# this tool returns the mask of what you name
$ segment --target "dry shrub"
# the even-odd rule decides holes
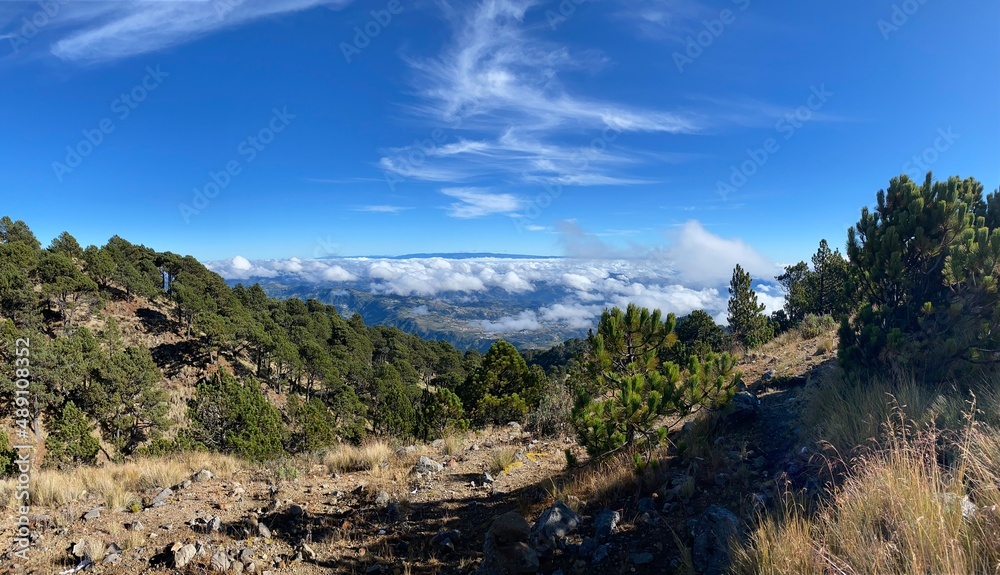
[[[456,434],[452,433],[445,436],[443,439],[442,455],[454,456],[461,453],[464,447],[464,442],[462,437]]]

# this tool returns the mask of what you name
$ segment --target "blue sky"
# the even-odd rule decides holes
[[[657,249],[696,260],[724,249],[777,264],[807,259],[823,236],[839,247],[860,211],[893,176],[906,171],[922,179],[925,169],[911,161],[915,155],[938,175],[975,176],[991,191],[1000,183],[1000,48],[995,41],[1000,5],[990,0],[856,0],[847,2],[634,0],[492,1],[481,2],[258,0],[115,2],[52,0],[48,2],[0,2],[0,186],[3,212],[27,221],[44,242],[67,229],[85,244],[102,243],[113,234],[159,249],[192,254],[204,260],[459,251],[615,256]]]

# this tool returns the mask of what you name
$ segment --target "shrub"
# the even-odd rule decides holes
[[[99,441],[91,433],[92,427],[87,417],[73,402],[69,401],[64,405],[62,410],[59,414],[48,421],[48,435],[45,440],[45,444],[49,461],[59,464],[93,464],[100,449]]]
[[[337,422],[335,417],[321,400],[314,398],[304,403],[298,396],[290,396],[288,403],[289,418],[292,422],[293,430],[290,436],[289,450],[293,452],[309,452],[335,443],[337,439]]]
[[[658,358],[664,347],[670,344],[675,321],[672,313],[663,321],[660,312],[629,305],[627,311],[616,308],[604,311],[596,334],[591,333],[588,339],[590,348],[584,359],[573,420],[580,442],[592,456],[601,456],[632,445],[643,445],[650,448],[665,438],[667,427],[663,423],[664,418],[670,416],[679,419],[697,409],[721,405],[731,396],[740,374],[734,372],[735,360],[725,354],[708,354],[703,361],[692,357],[687,378],[683,378],[679,367],[673,363],[660,364]]]
[[[198,385],[195,397],[190,408],[194,438],[211,450],[234,453],[249,459],[259,461],[269,459],[284,453],[283,444],[285,432],[280,413],[265,397],[258,383],[252,379],[241,382],[226,370],[220,370],[211,378]]]
[[[929,381],[943,380],[957,371],[1000,362],[1000,298],[995,264],[1000,258],[1000,197],[996,191],[984,199],[981,184],[973,179],[950,178],[947,182],[933,182],[930,172],[920,187],[905,175],[892,179],[887,190],[878,191],[875,211],[864,208],[857,224],[849,230],[848,253],[852,271],[867,301],[851,322],[843,321],[840,334],[842,364],[846,369],[867,372],[883,371],[886,367],[922,376]]]
[[[826,315],[819,316],[814,314],[807,314],[799,327],[799,331],[803,339],[810,339],[818,337],[836,328],[837,324],[832,316]]]
[[[482,359],[482,363],[470,373],[458,390],[458,395],[466,409],[470,413],[472,422],[477,425],[492,423],[499,424],[522,420],[529,410],[538,405],[542,393],[548,383],[548,379],[540,365],[528,366],[525,360],[513,345],[503,340],[497,340]]]
[[[422,391],[419,407],[417,411],[417,436],[424,440],[429,440],[441,438],[451,431],[462,431],[469,428],[469,421],[464,418],[465,412],[461,401],[455,393],[446,388],[440,388],[435,392],[426,389]]]
[[[527,428],[534,433],[545,436],[554,435],[562,432],[572,423],[573,399],[572,395],[565,385],[553,383],[545,391],[538,406],[527,415]]]

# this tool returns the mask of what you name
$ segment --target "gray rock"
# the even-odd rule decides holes
[[[978,509],[975,504],[971,501],[967,495],[960,497],[953,493],[946,493],[938,496],[945,507],[950,507],[956,509],[960,509],[964,519],[972,519],[976,514]]]
[[[253,551],[249,547],[244,549],[239,553],[238,557],[241,562],[248,565],[253,562]]]
[[[245,572],[246,567],[244,563],[240,561],[232,561],[230,568],[230,572],[236,575],[240,575]]]
[[[266,539],[272,539],[272,534],[269,528],[263,523],[259,523],[257,526],[259,536]]]
[[[481,575],[516,575],[537,573],[540,565],[537,553],[530,544],[531,528],[525,519],[515,512],[510,512],[495,520],[487,533],[484,546],[484,559],[477,573]]]
[[[416,446],[410,445],[398,448],[395,452],[396,456],[404,456],[412,454],[416,452],[417,450]]]
[[[98,507],[87,512],[83,516],[83,520],[91,520],[99,518],[101,510]]]
[[[608,559],[609,555],[609,547],[606,543],[597,548],[593,556],[592,563],[594,565],[598,565],[602,563]]]
[[[618,524],[621,520],[621,514],[610,509],[605,509],[600,512],[595,521],[595,538],[599,540],[605,539],[615,532]]]
[[[380,491],[377,495],[375,499],[375,505],[380,508],[386,508],[389,504],[391,500],[389,494],[385,491]]]
[[[150,503],[149,507],[156,508],[165,506],[169,501],[170,497],[172,497],[174,493],[172,489],[168,488],[164,488],[157,493],[153,498]]]
[[[135,520],[129,525],[129,529],[132,531],[143,531],[144,529],[144,525],[139,520]]]
[[[632,553],[631,556],[631,560],[633,564],[638,565],[647,565],[653,561],[654,557],[651,553]]]
[[[455,545],[460,542],[462,538],[462,533],[458,530],[447,530],[439,533],[433,538],[430,543],[432,547],[451,553],[455,552]]]
[[[695,523],[692,531],[694,542],[692,552],[694,565],[697,572],[706,575],[722,575],[727,572],[730,565],[730,541],[739,534],[739,520],[732,512],[718,505],[711,505]]]
[[[217,532],[221,530],[222,524],[222,520],[220,516],[213,516],[208,522],[207,526],[209,530],[213,532]]]
[[[230,570],[231,564],[231,560],[227,553],[220,550],[213,554],[210,561],[210,565],[212,570],[219,573],[224,573]]]
[[[422,456],[414,468],[414,472],[424,474],[429,474],[441,472],[444,468],[442,464],[433,460],[426,456]]]
[[[495,479],[492,476],[488,471],[484,471],[481,479],[482,485],[486,485],[495,483]]]
[[[210,471],[206,469],[203,469],[192,475],[191,480],[195,482],[205,482],[210,480],[214,478],[214,474]]]
[[[444,439],[436,439],[431,443],[432,448],[437,449],[444,447],[445,443]]]
[[[173,560],[175,568],[182,569],[196,556],[197,552],[195,546],[191,544],[187,544],[176,549],[173,553]]]
[[[760,407],[760,400],[752,393],[748,391],[743,391],[735,394],[726,406],[723,412],[726,418],[735,423],[747,422],[754,419],[759,411]]]
[[[555,547],[556,543],[577,529],[583,523],[583,518],[567,506],[561,501],[557,501],[552,507],[543,512],[537,521],[532,532],[532,539],[535,545],[547,544],[551,547]]]

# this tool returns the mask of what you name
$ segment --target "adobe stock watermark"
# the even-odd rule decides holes
[[[190,223],[192,217],[198,215],[225,189],[229,187],[235,177],[241,173],[246,165],[251,164],[263,150],[275,140],[276,135],[284,131],[296,116],[289,113],[286,107],[280,110],[276,108],[272,109],[272,116],[266,126],[244,139],[237,145],[236,152],[242,159],[233,159],[228,161],[220,172],[210,171],[207,176],[207,181],[201,186],[193,188],[193,196],[190,204],[182,203],[177,206],[185,223]]]
[[[355,26],[353,30],[355,34],[351,43],[341,41],[339,47],[347,63],[351,63],[353,58],[358,55],[371,44],[372,40],[378,36],[392,21],[394,16],[399,14],[404,10],[400,0],[389,0],[384,9],[370,11],[371,18],[362,26]]]
[[[537,231],[541,228],[535,223],[546,209],[563,194],[563,183],[546,180],[542,182],[545,191],[538,194],[530,200],[521,213],[511,216],[511,221],[519,234],[525,231]],[[618,129],[609,127],[604,129],[600,136],[592,139],[587,147],[576,153],[571,157],[569,167],[578,172],[587,169],[591,163],[607,150],[610,144],[617,140],[621,133]],[[522,177],[527,178],[527,174],[522,173]]]
[[[22,47],[28,44],[30,40],[36,37],[40,31],[51,23],[53,19],[57,17],[62,7],[75,0],[37,0],[39,9],[30,16],[22,17],[21,26],[17,32],[8,37],[14,54],[18,53]]]
[[[772,136],[764,139],[758,147],[746,149],[747,159],[738,164],[730,165],[730,174],[728,180],[718,180],[716,184],[716,191],[724,201],[728,201],[728,196],[743,187],[768,161],[771,157],[780,151],[781,147],[778,138]],[[834,95],[823,84],[818,87],[812,85],[811,92],[804,105],[800,106],[780,119],[775,123],[774,130],[783,136],[784,141],[789,140],[808,122],[813,118],[814,113],[820,110]]]
[[[14,421],[17,440],[12,447],[18,456],[12,463],[18,467],[14,495],[17,505],[15,509],[15,528],[13,556],[27,562],[31,542],[30,533],[30,496],[35,445],[34,442],[38,435],[32,415],[32,403],[30,389],[31,370],[30,349],[30,338],[16,338],[14,349],[14,396],[11,403],[15,406]]]
[[[559,26],[564,23],[575,14],[578,6],[588,2],[593,2],[597,0],[561,0],[555,10],[547,9],[545,15],[550,27],[554,31]]]
[[[724,33],[728,26],[734,23],[737,19],[738,13],[746,10],[751,5],[751,0],[730,0],[737,6],[737,11],[727,8],[720,11],[718,18],[702,21],[702,30],[695,35],[686,37],[687,43],[683,53],[678,51],[673,52],[672,57],[679,73],[683,73],[685,66],[692,64]]]
[[[58,181],[63,182],[66,175],[70,174],[105,141],[107,136],[114,132],[117,126],[113,117],[103,117],[97,124],[95,128],[81,130],[83,138],[75,144],[65,146],[66,156],[62,162],[56,161],[52,162],[51,166]],[[162,71],[158,64],[155,68],[147,66],[145,75],[142,80],[127,92],[123,93],[111,102],[110,109],[118,121],[123,121],[162,84],[164,78],[168,77],[169,73]]]
[[[922,6],[926,4],[928,0],[902,0],[904,1],[892,4],[892,10],[888,20],[884,19],[878,20],[877,24],[878,28],[882,35],[884,40],[888,41],[891,33],[899,31],[902,26],[909,22],[910,18],[916,14]]]
[[[903,164],[901,172],[911,176],[913,180],[919,182],[927,172],[931,170],[931,166],[939,160],[941,155],[948,151],[962,135],[954,133],[950,125],[947,129],[940,128],[936,131],[938,135],[932,144]]]

